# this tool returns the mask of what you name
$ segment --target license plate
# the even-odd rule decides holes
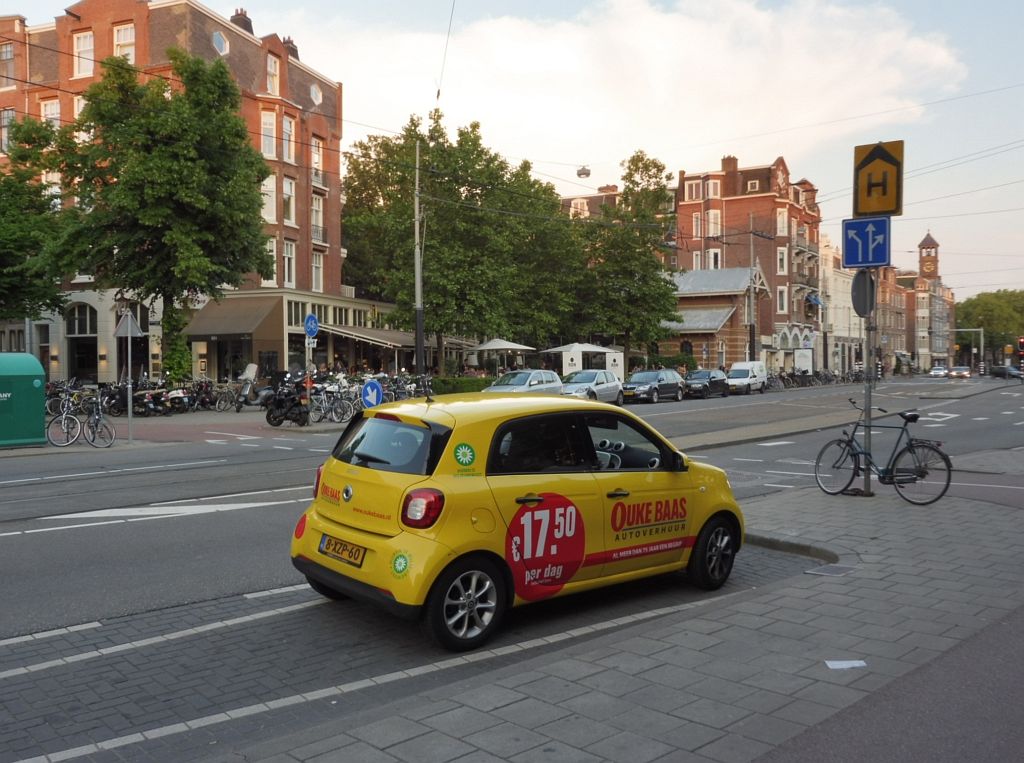
[[[323,534],[318,550],[325,555],[356,567],[362,566],[366,552],[366,548]]]
[[[624,390],[623,392],[624,396],[632,396],[636,393],[635,392],[631,390]]]

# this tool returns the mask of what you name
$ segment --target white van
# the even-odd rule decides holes
[[[759,361],[733,363],[727,375],[727,380],[731,394],[749,394],[756,389],[764,394],[767,384],[767,371],[764,363]]]

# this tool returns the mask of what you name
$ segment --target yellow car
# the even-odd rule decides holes
[[[744,520],[723,470],[689,460],[639,417],[610,404],[553,396],[498,395],[490,393],[401,401],[365,410],[351,421],[317,475],[313,501],[296,524],[291,547],[292,562],[317,592],[332,598],[352,597],[370,601],[409,619],[421,618],[426,630],[443,646],[455,652],[477,648],[495,633],[508,607],[683,569],[691,582],[710,591],[725,584],[743,540]]]

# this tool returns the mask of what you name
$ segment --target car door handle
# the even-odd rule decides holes
[[[534,494],[529,495],[518,497],[515,500],[516,503],[521,505],[524,504],[531,504],[543,502],[543,498]]]
[[[621,489],[617,489],[605,494],[610,498],[618,498],[630,496],[630,492],[627,490]]]

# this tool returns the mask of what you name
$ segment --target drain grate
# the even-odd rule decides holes
[[[837,577],[844,576],[855,570],[857,567],[835,564],[827,564],[806,571],[806,574],[810,574]]]

